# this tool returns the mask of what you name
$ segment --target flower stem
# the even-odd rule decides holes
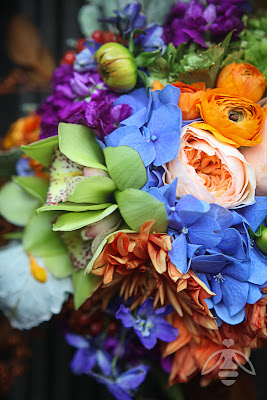
[[[121,335],[120,342],[118,350],[114,356],[113,360],[112,361],[112,375],[114,375],[117,362],[118,359],[121,353],[124,343],[126,335],[126,329],[123,327]]]

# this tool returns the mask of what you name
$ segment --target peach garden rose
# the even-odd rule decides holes
[[[193,124],[183,127],[181,131],[181,146],[177,157],[172,161],[165,165],[165,183],[169,185],[177,176],[178,180],[176,195],[180,197],[190,194],[209,203],[215,203],[227,208],[231,208],[249,204],[254,201],[256,182],[254,169],[251,165],[247,163],[240,151],[231,145],[221,142],[212,134],[213,128],[206,124],[202,123]]]

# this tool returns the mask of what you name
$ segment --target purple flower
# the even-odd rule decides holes
[[[111,370],[112,356],[100,347],[96,339],[88,338],[75,334],[69,333],[65,335],[66,342],[77,349],[71,362],[71,368],[74,374],[80,375],[84,373],[88,373],[96,366],[98,366],[102,373],[107,376],[111,375]]]
[[[166,321],[164,317],[172,312],[173,310],[172,306],[163,307],[155,310],[153,305],[154,301],[152,298],[148,298],[143,304],[136,313],[136,316],[133,316],[129,308],[126,308],[122,303],[116,315],[116,319],[121,319],[123,324],[126,328],[132,327],[143,345],[150,350],[156,345],[158,337],[161,341],[170,342],[176,339],[179,331]]]
[[[123,10],[115,10],[116,17],[107,18],[105,19],[101,19],[101,21],[115,25],[118,30],[120,34],[129,34],[133,29],[142,28],[146,25],[146,19],[145,15],[141,11],[141,4],[136,2],[131,3],[126,5]]]
[[[118,400],[131,400],[133,397],[137,388],[142,384],[146,377],[149,367],[143,364],[134,367],[128,370],[120,375],[118,375],[114,378],[108,378],[91,372],[87,374],[93,377],[101,384],[105,385],[109,392]]]

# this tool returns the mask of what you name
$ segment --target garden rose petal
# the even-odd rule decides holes
[[[193,124],[183,127],[181,133],[181,146],[178,156],[172,161],[165,165],[165,184],[170,184],[177,176],[178,180],[176,193],[177,197],[181,197],[187,194],[191,194],[201,200],[218,204],[226,208],[231,208],[243,205],[251,204],[254,200],[256,182],[254,169],[251,165],[247,163],[240,151],[228,144],[220,142],[209,131],[207,124],[203,124],[203,129],[200,129],[201,124],[197,124],[197,129]]]

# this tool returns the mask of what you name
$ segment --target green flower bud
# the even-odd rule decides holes
[[[109,88],[115,92],[122,93],[127,93],[135,87],[137,79],[137,67],[135,61],[133,57],[127,48],[122,45],[118,43],[111,42],[103,45],[99,48],[95,54],[97,59],[98,67],[98,71],[101,76],[103,80]]]
[[[255,242],[259,250],[263,253],[267,255],[267,228],[262,226],[261,227],[261,235],[255,238]]]

